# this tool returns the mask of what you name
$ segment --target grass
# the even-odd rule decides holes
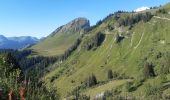
[[[170,42],[169,36],[170,38],[170,21],[162,20],[156,18],[152,18],[148,23],[140,22],[135,24],[132,30],[125,30],[122,34],[128,37],[124,39],[119,43],[114,43],[115,34],[119,32],[117,30],[109,31],[109,34],[107,34],[105,39],[101,46],[100,46],[95,50],[86,51],[81,48],[82,43],[77,50],[65,61],[61,64],[54,64],[55,68],[48,74],[44,78],[47,87],[51,87],[58,88],[58,90],[61,94],[62,98],[66,96],[68,92],[72,91],[75,87],[80,85],[84,81],[86,77],[93,73],[97,78],[98,81],[107,81],[107,71],[111,68],[114,72],[118,72],[120,75],[123,74],[130,77],[136,78],[142,74],[143,63],[145,58],[150,62],[155,64],[155,72],[159,75],[160,65],[161,65],[160,60],[155,58],[158,52],[164,53],[169,52],[170,48],[169,44]],[[91,96],[95,96],[96,94],[106,90],[110,90],[113,86],[118,86],[127,81],[125,80],[113,81],[98,87],[86,89],[82,92]],[[107,28],[107,24],[114,24],[114,19],[109,19],[108,21],[102,24],[91,31],[81,40],[85,41],[88,38],[99,32],[103,32],[104,33]],[[144,91],[144,84],[135,91],[128,94],[140,94]],[[50,79],[59,73],[59,77],[53,82],[50,82]],[[153,82],[152,81],[156,82],[159,80],[156,78],[154,79],[150,79],[143,83]],[[139,44],[138,48],[134,48],[134,47]],[[161,43],[162,39],[166,43]],[[170,17],[170,14],[165,16]],[[169,76],[168,74],[168,80],[170,80]],[[130,36],[126,35],[130,33]],[[141,37],[143,33],[143,39]],[[133,42],[132,40],[132,35],[133,37]],[[142,41],[139,43],[140,39]],[[132,47],[131,45],[131,41],[132,41]],[[127,29],[127,27],[124,28]]]
[[[111,81],[106,84],[101,85],[97,87],[86,89],[84,93],[82,93],[93,98],[97,95],[97,94],[102,93],[108,90],[112,90],[112,89],[124,84],[126,84],[124,83],[130,80],[114,80],[112,81]]]
[[[30,48],[31,49],[35,52],[36,52],[36,55],[47,56],[54,56],[63,54],[75,41],[79,36],[79,32],[75,33],[57,33],[57,35],[51,36],[46,39],[43,41],[37,44]]]

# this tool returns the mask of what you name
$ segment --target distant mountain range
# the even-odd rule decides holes
[[[27,36],[13,37],[6,37],[2,35],[0,35],[0,49],[20,49],[28,47],[37,43],[42,39],[38,39],[35,37]]]

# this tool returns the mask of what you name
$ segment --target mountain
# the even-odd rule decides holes
[[[19,49],[27,47],[35,44],[39,42],[39,39],[38,39],[34,37],[27,36],[15,37],[6,37],[2,35],[0,35],[0,48],[3,49]]]
[[[64,53],[76,40],[78,38],[83,34],[84,30],[88,29],[90,26],[89,20],[88,20],[85,18],[77,18],[73,20],[72,21],[65,25],[61,26],[58,28],[47,37],[43,39],[43,41],[35,45],[30,48],[31,49],[37,54],[35,55],[51,56],[60,55]]]
[[[2,35],[0,35],[0,42],[4,42],[7,41],[7,38]]]
[[[141,12],[118,12],[111,14],[95,26],[91,27],[81,38],[81,42],[78,46],[77,49],[72,52],[66,60],[65,59],[61,60],[50,66],[43,78],[42,78],[46,87],[50,89],[53,88],[57,89],[63,99],[67,99],[75,97],[82,95],[86,95],[91,97],[91,99],[104,96],[108,97],[108,100],[126,99],[133,100],[161,100],[168,100],[170,91],[169,87],[170,85],[170,42],[170,14],[167,12],[170,12],[170,3],[166,5],[159,8],[149,10]],[[50,51],[51,49],[46,49],[46,47],[55,45],[54,42],[55,41],[53,37],[61,35],[61,33],[68,31],[62,28],[65,26],[58,28],[58,29],[43,42],[43,45],[38,44],[45,50]],[[60,38],[62,39],[59,42],[61,46],[65,45],[68,43],[74,45],[70,42],[65,42],[68,38],[67,35],[62,36],[64,37],[56,38],[57,42]],[[55,50],[59,49],[64,50],[67,48],[61,49],[61,47],[56,46]],[[52,38],[53,42],[48,42]],[[44,43],[45,41],[47,46],[44,46]],[[73,34],[72,32],[67,34]]]

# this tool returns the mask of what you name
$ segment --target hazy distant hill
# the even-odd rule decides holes
[[[38,39],[35,37],[28,36],[14,37],[6,37],[2,35],[0,35],[0,49],[19,49],[27,47],[37,43],[38,41],[39,43],[39,39]]]

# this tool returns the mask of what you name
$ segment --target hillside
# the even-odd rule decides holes
[[[81,36],[81,34],[83,34],[84,29],[88,29],[90,26],[90,25],[89,21],[85,18],[79,18],[75,19],[70,22],[69,23],[58,28],[47,37],[41,42],[37,44],[30,48],[31,49],[35,52],[35,55],[50,56],[54,56],[63,54],[75,41],[77,38]]]
[[[169,60],[170,58],[170,13],[170,3],[160,8],[145,11],[136,13],[118,12],[105,18],[101,23],[91,28],[81,39],[81,43],[77,49],[69,56],[67,60],[66,60],[61,63],[57,62],[51,66],[52,70],[44,76],[43,80],[48,88],[56,88],[61,94],[62,98],[67,98],[71,96],[73,90],[74,90],[78,87],[81,94],[90,95],[92,99],[98,94],[106,92],[108,89],[108,95],[110,91],[111,93],[109,96],[115,97],[116,95],[129,97],[139,99],[146,99],[146,96],[150,100],[157,97],[159,94],[165,97],[169,94],[170,68]],[[97,85],[89,87],[83,84],[90,75],[94,75],[97,79]],[[116,74],[114,79],[109,80],[107,76],[108,70],[112,70]],[[145,68],[151,68],[149,72],[144,73]],[[117,91],[114,96],[113,91]]]

